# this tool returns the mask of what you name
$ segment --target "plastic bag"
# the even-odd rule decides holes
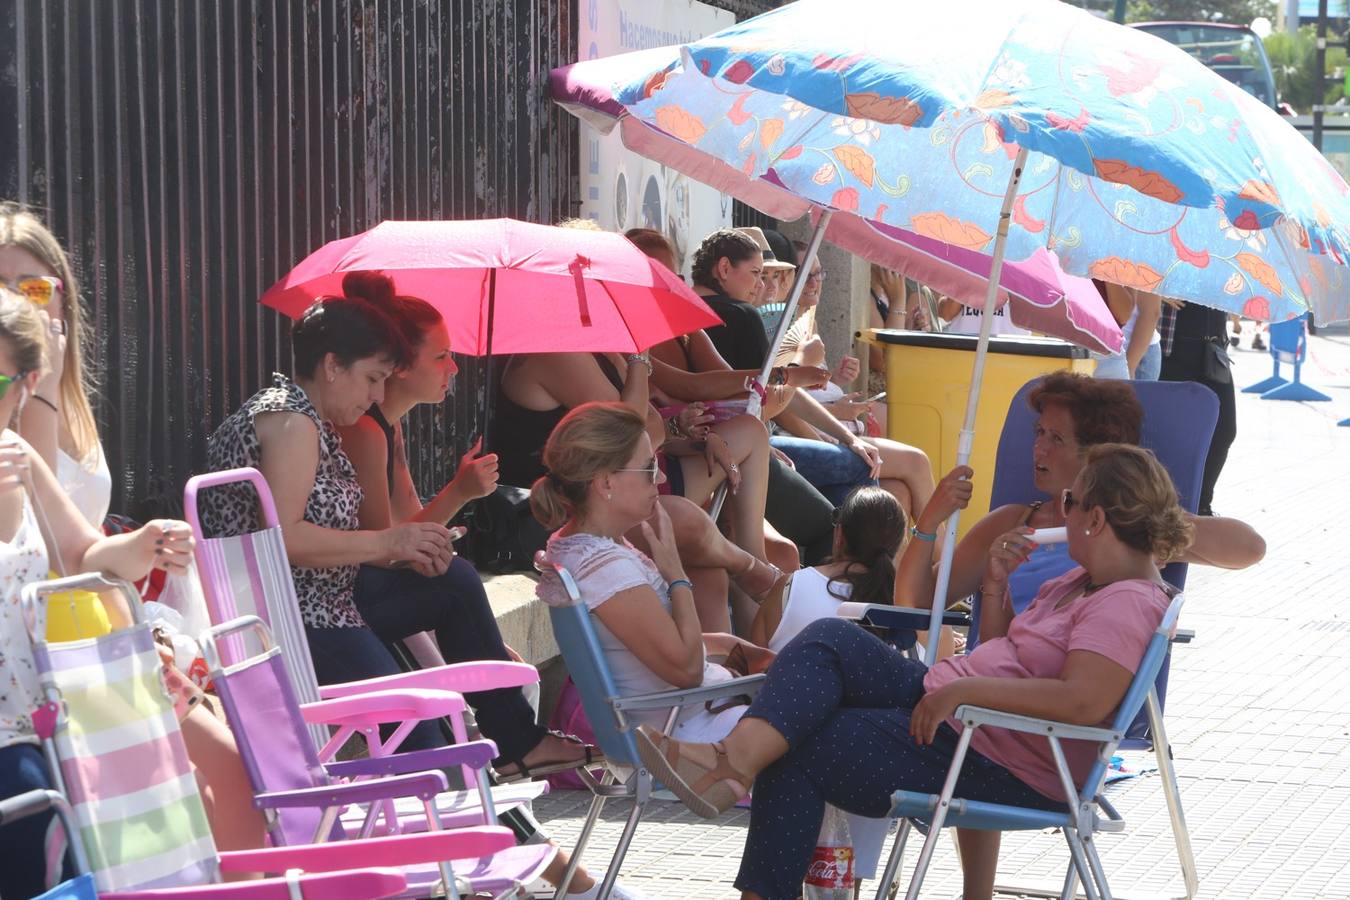
[[[163,588],[158,598],[158,602],[177,612],[182,619],[176,630],[197,640],[211,625],[205,597],[194,561],[190,561],[185,572],[168,574]]]

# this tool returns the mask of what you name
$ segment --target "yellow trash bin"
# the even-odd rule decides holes
[[[977,340],[973,335],[874,329],[871,338],[885,347],[887,397],[888,437],[923,449],[932,462],[938,479],[955,465],[959,435],[963,423]],[[1094,366],[1086,349],[1055,338],[999,336],[991,338],[980,399],[971,464],[975,471],[973,499],[967,511],[962,513],[958,534],[962,535],[989,510],[994,460],[1003,424],[1012,397],[1028,380],[1061,368],[1090,374]]]

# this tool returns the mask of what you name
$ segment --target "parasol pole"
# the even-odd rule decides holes
[[[493,336],[495,321],[495,297],[497,269],[494,265],[489,270],[487,328],[485,349],[487,362],[486,371],[487,381],[482,432],[481,436],[482,442],[481,452],[485,454],[491,452],[490,433],[492,415],[497,389],[496,381],[499,369],[493,354]]]
[[[1028,156],[1028,149],[1021,147],[1015,160],[1000,214],[971,380],[963,427],[960,433],[956,466],[968,465],[972,454],[977,411],[1001,276],[1012,208]],[[925,655],[925,662],[931,667],[936,661],[939,631],[947,597],[960,514],[959,508],[948,520],[931,610],[928,646]]]
[[[775,331],[768,353],[757,378],[758,384],[762,387],[767,385],[775,356],[790,326],[801,295],[804,290],[806,278],[797,277]],[[797,273],[809,271],[824,237],[825,231],[833,211],[825,208],[819,216],[815,229],[803,259],[798,261]],[[758,391],[752,390],[749,394],[747,412],[752,415],[759,416],[761,409],[761,399]]]

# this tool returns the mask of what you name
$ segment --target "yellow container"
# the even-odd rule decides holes
[[[938,479],[955,465],[960,431],[964,420],[977,339],[974,335],[874,329],[871,339],[885,347],[888,427],[888,437],[922,449],[931,460]],[[1012,398],[1025,383],[1048,372],[1065,369],[1090,374],[1094,366],[1086,349],[1055,338],[1019,337],[991,337],[978,409],[971,465],[975,472],[973,501],[961,515],[958,535],[963,536],[989,509],[993,470],[1000,434]]]

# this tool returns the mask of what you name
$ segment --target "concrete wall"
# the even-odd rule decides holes
[[[828,359],[832,367],[846,353],[858,356],[866,370],[866,353],[854,346],[854,335],[868,324],[870,270],[869,263],[826,242],[821,247],[819,256],[826,275],[817,316],[818,329],[825,344]],[[779,230],[791,239],[809,242],[813,230],[808,216],[794,222],[780,224]],[[859,384],[865,383],[865,378],[860,378]]]

